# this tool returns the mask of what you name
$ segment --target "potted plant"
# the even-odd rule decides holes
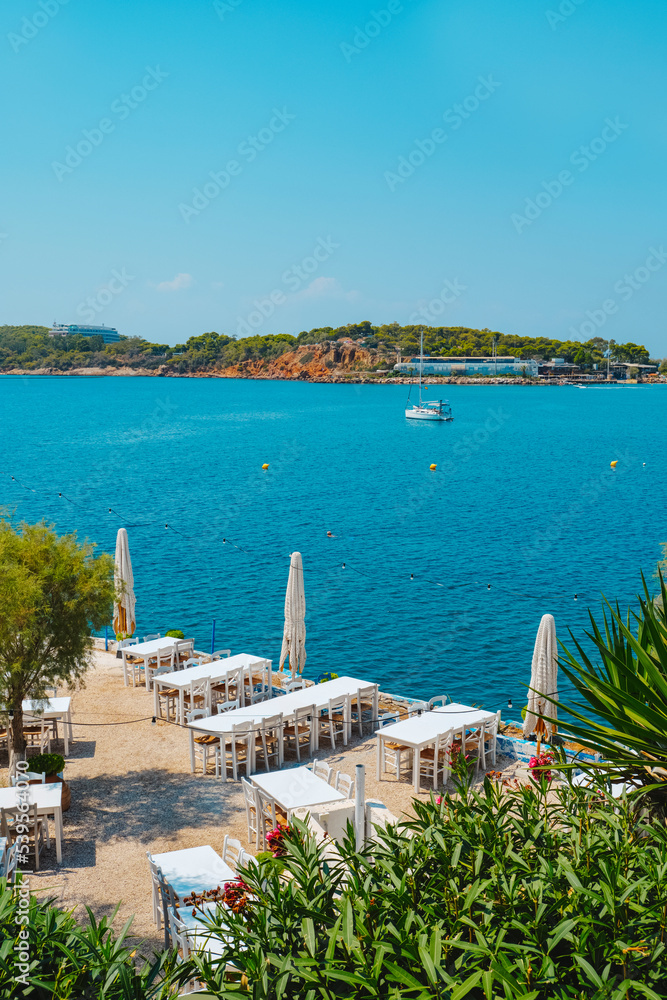
[[[62,774],[65,764],[65,760],[62,755],[51,753],[36,755],[28,760],[30,771],[37,774],[45,774],[45,779],[46,783],[51,783],[62,782],[62,807],[63,813],[69,809],[71,802],[71,794],[70,787],[64,779]]]
[[[172,637],[181,640],[185,638],[184,632],[177,629],[173,629],[165,632],[165,637]]]

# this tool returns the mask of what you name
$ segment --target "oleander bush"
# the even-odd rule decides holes
[[[507,788],[489,780],[476,792],[464,780],[458,795],[414,803],[415,819],[387,830],[357,853],[350,838],[340,849],[340,861],[326,857],[303,825],[297,824],[285,840],[282,878],[267,859],[241,872],[245,899],[236,912],[220,911],[211,924],[227,941],[222,960],[195,956],[181,974],[199,977],[213,996],[231,998],[323,1000],[342,997],[468,1000],[615,1000],[644,997],[659,1000],[667,995],[667,831],[663,824],[648,824],[629,800],[613,801],[603,788],[551,788],[544,777],[528,787]],[[226,962],[238,969],[237,983],[231,981]]]
[[[559,664],[577,692],[577,700],[561,700],[558,709],[561,732],[574,736],[579,743],[603,758],[595,769],[605,771],[610,779],[629,782],[644,790],[654,812],[664,818],[667,813],[667,590],[661,571],[658,575],[660,593],[657,599],[652,596],[644,579],[644,594],[638,597],[638,608],[623,616],[618,608],[606,603],[601,623],[589,612],[591,628],[586,634],[599,662],[594,662],[583,644],[572,638],[574,648],[565,648]]]
[[[116,935],[110,926],[114,917],[97,920],[88,908],[86,923],[79,924],[71,911],[57,910],[52,899],[39,899],[35,894],[20,893],[27,885],[19,874],[16,886],[8,886],[5,879],[0,878],[0,997],[15,1000],[127,1000],[167,1000],[178,995],[177,986],[170,985],[175,961],[173,954],[166,952],[151,962],[137,963],[135,951],[126,943],[131,920]]]

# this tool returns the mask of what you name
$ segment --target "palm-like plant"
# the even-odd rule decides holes
[[[661,596],[653,600],[643,577],[644,596],[639,596],[639,612],[629,612],[624,619],[618,607],[614,608],[606,601],[601,628],[589,611],[592,629],[585,633],[596,649],[602,662],[594,664],[584,646],[572,636],[576,651],[563,647],[565,656],[559,664],[582,700],[560,702],[558,707],[561,730],[576,738],[581,745],[603,757],[596,769],[602,769],[609,777],[633,781],[637,786],[667,787],[667,590],[661,572],[659,578]]]

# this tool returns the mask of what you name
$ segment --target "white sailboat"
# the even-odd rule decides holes
[[[423,351],[423,330],[422,328],[420,342],[420,364],[419,387],[419,402],[408,406],[405,411],[406,418],[412,419],[446,421],[452,421],[453,419],[451,408],[447,400],[427,401],[422,399],[423,363],[424,358]],[[410,404],[410,398],[408,395],[408,404]]]

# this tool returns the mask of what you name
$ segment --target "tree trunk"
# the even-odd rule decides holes
[[[23,731],[23,716],[22,701],[13,707],[13,717],[9,719],[8,734],[9,764],[9,771],[10,775],[14,774],[17,760],[26,760],[26,743]]]

